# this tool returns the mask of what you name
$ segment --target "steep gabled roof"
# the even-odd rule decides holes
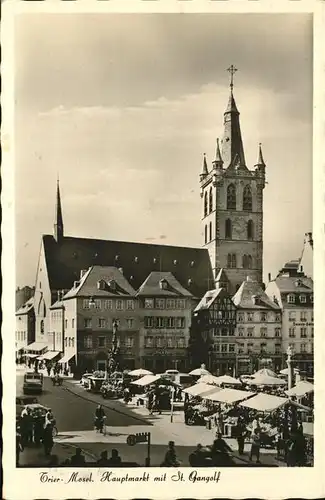
[[[292,292],[303,293],[309,293],[313,292],[313,282],[312,278],[306,277],[299,277],[279,276],[274,280],[281,293],[288,293]]]
[[[280,310],[280,307],[271,300],[263,290],[258,282],[249,278],[242,283],[240,287],[236,293],[233,297],[233,301],[236,306],[241,308],[252,309],[269,309]],[[255,303],[254,297],[257,299]]]
[[[201,310],[206,310],[210,308],[213,305],[217,298],[220,298],[228,295],[225,289],[219,287],[219,288],[212,290],[208,291],[201,300],[193,312],[197,312]]]
[[[138,296],[151,296],[190,297],[193,295],[186,289],[185,289],[173,275],[172,273],[168,272],[159,272],[155,271],[151,272],[144,282],[140,287],[137,293]],[[163,281],[167,284],[165,289],[160,286],[160,281]]]
[[[64,300],[79,296],[80,297],[108,297],[128,296],[130,297],[135,296],[135,291],[123,275],[123,273],[117,268],[110,266],[94,266],[88,270],[88,271],[78,283],[76,287],[72,288],[64,297]],[[102,282],[104,286],[100,288],[98,286],[98,282]]]
[[[28,301],[19,308],[15,313],[17,315],[21,315],[29,313],[33,308],[34,306],[34,297],[31,297]]]
[[[58,244],[52,235],[43,235],[43,243],[50,287],[51,290],[70,289],[73,285],[74,281],[78,281],[80,277],[80,271],[95,265],[102,266],[112,266],[123,269],[123,274],[134,289],[138,289],[152,271],[167,271],[172,273],[179,282],[195,296],[202,297],[208,288],[209,280],[213,280],[212,269],[207,249],[115,241],[69,237],[64,237]]]

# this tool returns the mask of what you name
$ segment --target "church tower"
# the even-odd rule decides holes
[[[58,178],[57,183],[56,203],[55,210],[54,231],[54,237],[58,244],[59,243],[61,242],[64,236],[64,231],[63,220],[61,202],[60,193],[59,180]]]
[[[253,170],[248,169],[246,164],[238,111],[233,92],[233,76],[236,69],[233,64],[228,70],[231,76],[229,101],[224,116],[224,130],[221,148],[217,138],[215,157],[209,170],[205,154],[203,161],[203,168],[200,177],[201,196],[203,203],[202,223],[203,227],[203,246],[208,249],[215,279],[223,269],[223,279],[228,278],[228,292],[235,293],[242,282],[249,276],[262,284],[263,268],[263,192],[265,185],[265,170],[266,166],[263,157],[261,145],[259,145],[258,158]]]

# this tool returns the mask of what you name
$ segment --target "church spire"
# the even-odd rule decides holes
[[[217,138],[216,152],[216,156],[214,162],[213,160],[213,164],[214,168],[222,168],[223,166],[223,161],[221,155],[219,143],[219,138]]]
[[[64,235],[64,231],[63,220],[61,202],[60,191],[59,180],[59,176],[57,179],[57,183],[56,204],[55,211],[54,232],[54,238],[55,238],[57,242],[59,242],[63,239]]]
[[[246,166],[239,119],[239,114],[233,94],[233,86],[234,88],[233,78],[234,74],[237,70],[232,64],[228,69],[230,76],[230,94],[227,107],[224,116],[224,135],[222,143],[222,156],[225,168],[233,166],[235,162],[241,166]]]
[[[265,166],[265,164],[262,151],[262,145],[263,144],[259,143],[259,147],[258,160],[255,166]]]
[[[208,175],[208,169],[207,164],[206,155],[204,152],[203,165],[202,174],[200,174],[204,176]]]

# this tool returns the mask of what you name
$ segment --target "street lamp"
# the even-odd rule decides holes
[[[292,387],[293,378],[292,359],[293,351],[291,346],[288,346],[286,353],[287,355],[287,361],[286,361],[288,368],[288,389],[290,390]]]
[[[118,328],[118,320],[114,319],[112,327],[113,327],[112,346],[108,354],[108,364],[109,372],[112,373],[116,370],[119,365],[120,350],[117,336]]]

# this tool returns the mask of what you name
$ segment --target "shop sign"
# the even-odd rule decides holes
[[[312,326],[315,324],[312,322],[295,322],[294,321],[293,326]]]

